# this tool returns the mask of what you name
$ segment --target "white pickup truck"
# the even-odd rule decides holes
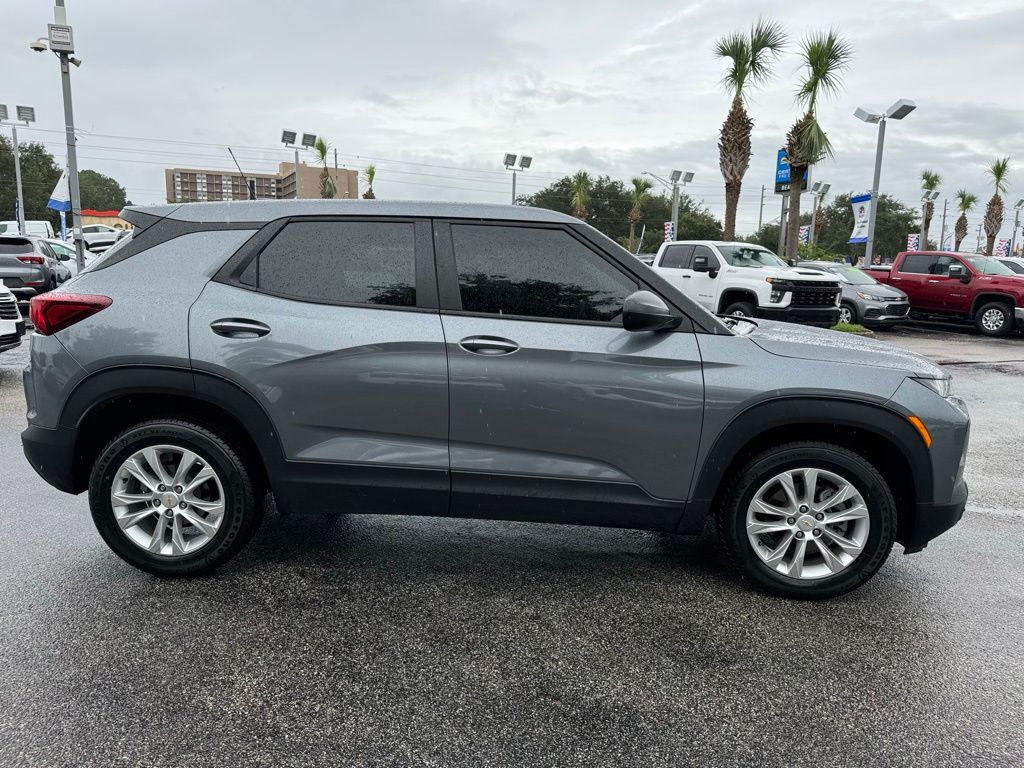
[[[671,241],[662,244],[651,267],[689,297],[714,313],[774,319],[811,325],[830,327],[838,322],[841,287],[836,279],[819,271],[790,266],[772,252],[756,244],[737,242],[693,241]]]

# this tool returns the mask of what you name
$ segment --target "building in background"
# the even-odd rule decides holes
[[[189,168],[169,168],[164,170],[167,202],[188,202],[234,200],[245,200],[249,198],[245,178],[236,172]],[[280,163],[277,174],[248,173],[247,177],[254,185],[256,199],[290,199],[296,197],[296,177],[294,163]],[[358,198],[358,171],[344,168],[335,169],[329,167],[328,171],[336,186],[336,198]],[[299,198],[320,198],[320,181],[321,167],[300,163],[298,178]]]
[[[82,225],[85,226],[97,224],[106,225],[118,229],[132,229],[133,225],[126,221],[120,218],[120,212],[115,210],[102,211],[89,209],[85,209],[81,210]]]

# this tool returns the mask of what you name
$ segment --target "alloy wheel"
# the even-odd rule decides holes
[[[134,453],[120,465],[111,487],[110,500],[116,521],[125,536],[137,546],[149,553],[174,558],[193,554],[210,544],[224,520],[225,496],[222,481],[208,461],[191,450],[177,446],[164,444],[148,446]]]
[[[1004,311],[996,308],[992,308],[984,312],[981,319],[982,326],[989,331],[995,332],[1000,330],[1006,322],[1006,315]]]
[[[761,561],[779,574],[800,580],[812,580],[832,576],[848,568],[865,548],[870,528],[869,511],[862,495],[851,482],[831,471],[809,467],[788,470],[777,474],[762,485],[749,504],[746,516],[746,530],[749,543]]]
[[[839,318],[840,322],[848,324],[852,323],[852,314],[849,308],[845,306],[841,306],[839,314]]]

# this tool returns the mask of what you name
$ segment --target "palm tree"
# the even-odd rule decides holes
[[[790,167],[790,196],[787,229],[786,256],[790,259],[797,259],[799,243],[801,180],[808,167],[832,155],[831,144],[817,117],[818,99],[838,93],[841,83],[841,73],[847,68],[852,57],[852,47],[834,29],[824,33],[813,34],[801,43],[800,56],[802,60],[803,74],[795,101],[807,110],[793,125],[787,134],[786,151]]]
[[[726,203],[723,238],[728,241],[735,239],[736,214],[743,178],[748,168],[751,154],[751,134],[754,123],[746,111],[744,102],[745,88],[764,83],[771,75],[770,66],[783,50],[788,39],[780,23],[759,20],[747,33],[733,32],[717,41],[714,52],[716,57],[730,59],[730,64],[722,80],[723,84],[732,95],[731,107],[721,128],[719,141],[720,169],[725,181]]]
[[[959,189],[956,193],[958,208],[961,214],[955,224],[954,235],[955,233],[955,241],[954,250],[959,251],[961,243],[967,235],[968,231],[968,226],[967,215],[977,202],[977,195],[970,193],[963,189]]]
[[[376,199],[373,189],[373,185],[375,177],[375,164],[371,163],[365,168],[364,173],[367,183],[367,191],[361,196],[365,199]]]
[[[1004,210],[1001,194],[1007,193],[1007,180],[1009,169],[1010,156],[997,159],[985,170],[992,180],[995,192],[987,204],[984,220],[984,227],[986,234],[986,256],[992,256],[996,236],[1002,227]]]
[[[642,208],[649,198],[649,192],[652,187],[652,182],[646,178],[640,177],[634,177],[631,181],[633,187],[630,193],[630,199],[632,206],[628,215],[630,226],[628,245],[628,251],[633,252],[635,244],[635,226],[642,217]]]
[[[924,204],[921,250],[927,250],[928,246],[928,233],[934,212],[934,203],[930,200]],[[922,190],[926,192],[935,192],[941,184],[941,176],[936,172],[929,169],[924,169],[921,174]],[[940,242],[939,246],[941,250],[942,245]]]
[[[335,197],[336,191],[336,186],[334,180],[331,176],[328,167],[328,158],[329,146],[323,137],[317,137],[314,147],[318,160],[323,167],[320,176],[320,190],[321,198],[326,199],[331,199]]]
[[[570,187],[572,194],[571,199],[571,203],[573,210],[573,215],[581,220],[585,220],[587,216],[587,207],[589,203],[592,181],[590,176],[586,171],[580,170],[571,179]]]

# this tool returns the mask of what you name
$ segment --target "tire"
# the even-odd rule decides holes
[[[978,331],[983,335],[991,337],[1005,337],[1012,332],[1014,325],[1014,316],[1013,309],[1007,304],[996,301],[985,304],[979,308],[975,314],[975,323]]]
[[[218,434],[198,424],[172,419],[157,419],[135,425],[118,434],[100,453],[93,466],[89,483],[89,501],[93,520],[101,536],[114,553],[135,567],[158,576],[187,577],[208,573],[229,560],[252,538],[262,519],[264,507],[254,485],[252,472],[236,450]],[[171,464],[162,471],[167,479],[174,470],[175,450],[181,450],[179,468],[186,455],[195,456],[193,480],[183,479],[182,496],[169,492],[179,487],[166,486],[168,493],[154,493],[137,479],[140,475],[125,469],[125,461],[146,450]],[[146,512],[160,500],[130,502],[116,509],[111,494],[116,480],[125,495],[162,497],[165,506]],[[140,541],[149,536],[156,546],[157,528],[161,523],[159,543],[161,553],[149,552]],[[153,480],[160,477],[146,460],[137,471]],[[118,521],[118,515],[141,518],[139,523],[122,526]],[[198,517],[206,524],[203,528],[188,522]],[[208,470],[213,473],[206,481],[198,476]],[[199,481],[197,489],[189,494],[188,486]],[[216,515],[208,510],[218,507],[222,510]],[[176,497],[168,508],[168,496]]]
[[[827,599],[850,592],[871,578],[886,560],[894,543],[897,524],[896,506],[890,489],[878,470],[864,457],[845,448],[828,443],[800,442],[778,446],[750,459],[728,483],[716,515],[716,528],[727,557],[737,569],[764,590],[780,596],[805,599]],[[819,471],[819,500],[824,501],[832,477],[838,477],[847,482],[860,497],[867,509],[866,515],[858,512],[858,518],[834,524],[814,523],[812,515],[796,515],[797,525],[789,526],[787,518],[757,515],[759,519],[776,520],[788,530],[765,534],[759,539],[768,553],[787,547],[774,567],[758,554],[748,535],[748,512],[756,495],[782,473],[790,472],[799,477],[803,468]],[[836,544],[831,533],[820,536],[818,527],[841,534],[846,542],[862,541],[862,548],[841,568],[833,569],[825,560],[819,542],[841,557],[847,556],[847,551]],[[780,571],[795,562],[800,539],[805,542],[804,578],[799,578]],[[847,504],[856,509],[856,499],[838,503],[833,511],[820,507],[833,517],[854,514],[842,506]],[[806,523],[815,526],[811,529],[800,527]]]
[[[845,302],[840,305],[838,322],[852,324],[858,323],[858,316],[856,308],[852,303]]]
[[[723,314],[728,315],[740,315],[751,318],[755,317],[755,306],[749,302],[742,301],[738,302],[734,302],[726,307]]]

